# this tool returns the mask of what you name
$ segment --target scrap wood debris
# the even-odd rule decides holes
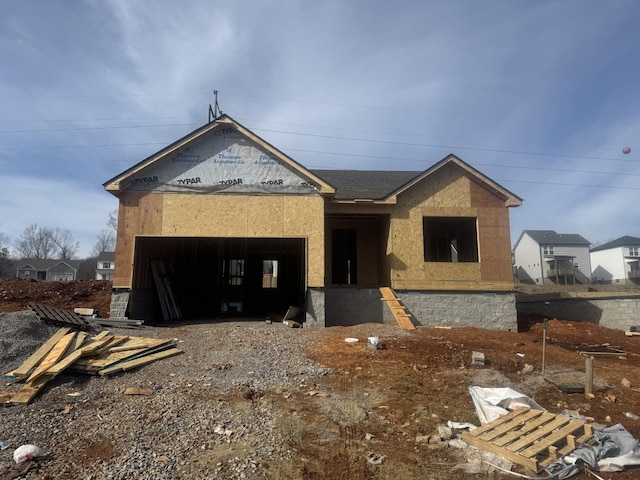
[[[133,320],[126,318],[120,318],[116,319],[112,318],[106,319],[99,317],[96,310],[88,308],[76,308],[72,311],[31,302],[26,306],[44,323],[56,325],[62,327],[67,326],[86,331],[95,331],[103,327],[139,328],[144,322],[140,320]]]
[[[75,331],[68,327],[62,327],[21,365],[16,369],[5,374],[5,378],[26,378],[26,382],[18,392],[9,399],[9,403],[29,403],[43,388],[47,383],[64,371],[105,376],[139,367],[157,360],[183,353],[183,351],[175,347],[176,343],[174,339],[162,339],[115,335],[111,335],[108,331],[103,331],[93,337],[84,332]]]

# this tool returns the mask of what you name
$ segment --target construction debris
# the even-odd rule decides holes
[[[472,352],[472,365],[477,365],[484,366],[486,361],[485,356],[483,352],[473,351]]]
[[[27,306],[39,319],[45,323],[75,328],[79,330],[95,330],[99,329],[98,325],[91,320],[71,311],[34,303],[29,303]]]
[[[42,322],[59,326],[64,326],[86,331],[98,331],[101,327],[138,328],[144,323],[140,320],[131,320],[127,318],[111,318],[105,319],[98,316],[97,310],[88,308],[76,308],[72,311],[35,303],[29,303],[28,307],[38,318]]]
[[[591,426],[564,416],[557,415],[528,408],[520,408],[472,431],[462,433],[462,439],[469,444],[490,452],[496,453],[513,462],[539,472],[552,463],[575,450],[577,444],[587,442],[592,436],[592,430]]]
[[[5,374],[5,378],[19,379],[28,377],[20,390],[7,401],[14,403],[29,403],[44,387],[47,383],[64,371],[104,376],[131,369],[183,352],[175,347],[176,343],[174,339],[161,339],[111,335],[107,331],[103,331],[93,337],[84,332],[72,331],[70,327],[62,327],[18,368]]]
[[[301,328],[302,326],[303,325],[293,320],[283,320],[283,324],[289,327],[294,328]]]

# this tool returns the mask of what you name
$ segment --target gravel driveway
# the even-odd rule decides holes
[[[62,375],[49,384],[30,404],[9,406],[2,409],[0,440],[7,448],[0,452],[0,475],[8,475],[17,469],[11,454],[21,444],[35,444],[50,454],[49,459],[39,461],[23,478],[71,479],[282,478],[287,476],[282,466],[291,455],[287,437],[298,435],[290,410],[277,407],[283,402],[295,402],[295,396],[313,389],[314,381],[327,374],[327,370],[306,358],[306,349],[326,334],[324,329],[292,329],[280,323],[269,324],[255,321],[193,324],[168,328],[148,327],[140,330],[108,329],[115,334],[160,338],[175,338],[183,354],[107,378],[82,375]],[[0,368],[4,374],[17,367],[58,329],[39,322],[31,312],[0,313]],[[124,395],[124,390],[129,387],[152,389],[153,395]],[[5,379],[0,392],[16,392],[20,383]]]

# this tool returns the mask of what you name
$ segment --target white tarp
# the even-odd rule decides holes
[[[294,194],[315,193],[317,186],[301,176],[290,167],[283,164],[256,146],[253,142],[231,129],[225,129],[202,141],[196,141],[142,170],[124,186],[124,190],[135,191],[191,192],[212,192],[221,191],[237,193],[290,193]]]
[[[503,387],[495,388],[487,388],[475,386],[470,386],[468,389],[474,404],[478,418],[482,424],[488,423],[505,414],[520,407],[527,407],[545,411],[545,409],[532,399],[523,394],[512,389]]]

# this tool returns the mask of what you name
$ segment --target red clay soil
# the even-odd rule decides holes
[[[555,320],[548,321],[545,354],[545,376],[541,376],[542,356],[542,323],[533,324],[527,332],[490,331],[474,328],[418,328],[417,332],[384,341],[384,350],[372,350],[366,347],[366,337],[356,344],[345,343],[344,338],[364,331],[363,327],[334,328],[335,333],[321,342],[312,357],[338,372],[327,379],[328,390],[358,392],[378,399],[378,411],[384,408],[376,429],[368,430],[389,447],[384,453],[402,465],[407,478],[460,478],[461,473],[434,467],[434,462],[449,466],[459,460],[451,456],[451,449],[428,453],[429,445],[412,443],[416,436],[434,432],[440,422],[453,421],[479,423],[467,388],[472,385],[487,387],[510,387],[533,398],[551,413],[573,410],[599,424],[621,424],[636,438],[640,438],[640,421],[627,418],[625,412],[640,413],[640,337],[626,337],[622,331],[607,329],[593,324]],[[584,385],[586,356],[578,352],[606,344],[626,353],[594,357],[594,397],[581,393],[565,393],[557,387]],[[334,460],[339,478],[349,478],[353,466],[346,447],[342,459],[338,453]],[[638,469],[608,475],[604,478],[621,479],[640,478]],[[484,352],[488,364],[483,367],[471,365],[472,351]],[[431,471],[424,464],[419,471],[417,466],[426,455],[430,455]],[[535,368],[532,374],[522,375],[521,371],[529,364]],[[312,452],[314,442],[307,442],[302,448]],[[571,478],[580,479],[593,478],[584,473]],[[631,381],[631,386],[623,386],[623,378]]]
[[[100,281],[94,280],[62,282],[39,281],[31,279],[9,278],[0,278],[0,312],[10,312],[28,310],[27,304],[32,302],[59,308],[73,310],[73,308],[90,308],[97,309],[102,317],[109,317],[112,283],[108,281]]]

